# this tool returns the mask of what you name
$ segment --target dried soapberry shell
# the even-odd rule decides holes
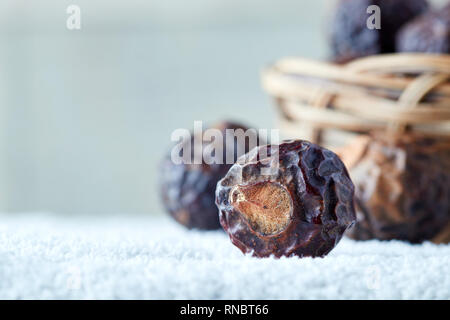
[[[160,192],[163,204],[170,215],[179,223],[190,229],[212,230],[221,228],[219,221],[218,212],[215,202],[215,190],[217,183],[228,171],[232,164],[226,164],[225,141],[224,142],[223,164],[207,164],[203,160],[201,164],[174,164],[171,160],[170,153],[165,158],[161,164],[160,169]],[[212,127],[221,131],[225,138],[225,129],[241,129],[245,131],[249,128],[239,124],[228,122],[221,122]],[[234,161],[241,155],[249,150],[249,140],[246,140],[245,145],[238,149],[238,139],[232,140],[234,152]],[[194,145],[194,137],[192,136],[190,141],[184,143],[191,143],[193,153]],[[203,142],[204,149],[209,144]],[[256,130],[253,132],[256,137]]]
[[[397,41],[397,51],[402,52],[414,52],[437,53],[450,53],[450,4],[441,10],[428,13],[417,18],[403,27],[398,36]]]
[[[406,23],[427,10],[428,4],[426,0],[339,0],[331,20],[330,31],[331,44],[334,60],[337,62],[346,62],[359,57],[383,53],[390,53],[395,51],[395,40],[398,30]],[[367,8],[372,5],[377,5],[380,9],[380,17],[381,29],[369,29],[367,26],[367,21],[370,15],[367,12]]]
[[[393,239],[404,240],[414,243],[435,239],[439,241],[447,239],[443,233],[450,222],[450,142],[441,141],[409,135],[397,136],[377,134],[372,137],[362,137],[358,139],[339,153],[349,169],[350,175],[355,185],[355,197],[357,213],[357,222],[354,227],[350,229],[347,235],[358,240],[376,239],[389,240]]]
[[[303,140],[284,141],[280,146],[271,145],[258,147],[241,157],[217,185],[216,194],[216,203],[220,212],[220,222],[234,244],[244,253],[250,253],[257,257],[306,256],[324,256],[336,246],[345,231],[355,220],[353,201],[354,187],[342,162],[333,152]]]

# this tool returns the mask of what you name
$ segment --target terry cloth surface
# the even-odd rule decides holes
[[[360,242],[345,239],[325,258],[304,258],[260,259],[244,256],[228,239],[222,231],[207,232],[187,231],[167,218],[137,217],[94,218],[90,217],[64,218],[53,214],[0,214],[0,299],[209,299],[450,299],[450,245],[436,245],[429,243],[414,245],[395,241],[385,242],[376,241]]]

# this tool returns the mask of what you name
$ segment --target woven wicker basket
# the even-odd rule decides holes
[[[411,130],[420,134],[432,136],[450,138],[450,55],[412,54],[388,54],[359,59],[345,65],[341,65],[300,58],[284,58],[265,70],[262,75],[263,88],[275,99],[279,112],[279,127],[286,138],[303,138],[333,149],[345,145],[356,135],[374,130],[393,130],[400,131]]]

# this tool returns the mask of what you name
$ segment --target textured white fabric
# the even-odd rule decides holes
[[[420,245],[411,245],[400,242],[356,242],[345,238],[326,258],[257,259],[245,256],[231,243],[223,232],[194,232],[185,230],[166,218],[121,217],[111,218],[88,217],[64,218],[46,214],[1,214],[0,219],[0,298],[5,299],[170,299],[405,299],[450,299],[450,246],[427,243]]]

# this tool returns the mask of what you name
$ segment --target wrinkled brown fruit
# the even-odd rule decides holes
[[[228,171],[232,164],[226,164],[226,142],[224,142],[223,164],[206,164],[203,160],[202,164],[175,164],[171,161],[170,154],[163,161],[160,168],[160,192],[163,204],[170,215],[179,223],[190,229],[195,229],[212,230],[221,228],[218,215],[218,211],[215,202],[215,190],[217,183]],[[225,135],[225,129],[242,129],[246,132],[247,128],[238,124],[227,122],[223,122],[211,127],[219,130]],[[247,140],[238,149],[238,139],[232,141],[234,152],[234,161],[241,155],[249,150],[249,141]],[[203,142],[203,148],[211,144]],[[190,142],[193,147],[193,136]]]
[[[425,12],[428,8],[428,4],[426,0],[339,0],[332,16],[329,28],[330,32],[331,48],[333,52],[333,57],[336,62],[344,63],[356,58],[377,54],[395,52],[395,40],[397,32],[403,25],[417,16]],[[380,8],[381,29],[369,29],[366,25],[370,15],[367,12],[368,6],[375,5]]]
[[[417,243],[427,240],[434,240],[438,242],[444,242],[449,237],[444,235],[446,227],[450,222],[450,143],[442,140],[436,140],[405,135],[400,137],[378,134],[372,137],[360,137],[342,151],[338,152],[349,170],[351,178],[355,185],[355,194],[357,214],[357,224],[346,234],[355,239],[364,240],[376,238],[384,240],[397,239]]]
[[[342,162],[333,152],[306,141],[296,140],[283,142],[278,149],[272,145],[259,147],[241,157],[217,185],[216,194],[216,203],[220,212],[220,222],[234,244],[244,253],[250,253],[256,257],[307,256],[324,256],[336,246],[345,231],[355,220],[353,201],[354,187]]]

